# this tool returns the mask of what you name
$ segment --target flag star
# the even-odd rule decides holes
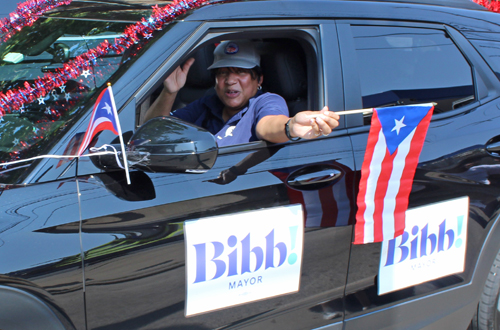
[[[405,117],[404,115],[400,120],[395,119],[395,125],[391,131],[391,132],[396,130],[397,134],[398,135],[399,135],[401,128],[405,127],[406,126],[403,122]]]
[[[66,86],[64,83],[63,85],[58,88],[60,88],[60,92],[61,94],[66,92],[65,91]]]
[[[110,105],[106,102],[105,101],[105,106],[101,107],[106,110],[108,115],[111,115],[112,111],[110,110],[112,109]]]
[[[83,75],[86,79],[90,74],[91,76],[90,70],[85,70],[80,74]]]
[[[71,98],[70,93],[65,93],[65,97],[66,101],[70,100]]]
[[[45,104],[44,99],[43,97],[40,97],[36,100],[38,100],[40,106],[40,104]]]
[[[15,139],[13,142],[14,146],[15,145],[19,144],[19,140],[20,139],[16,138]]]
[[[51,109],[48,107],[47,106],[45,113],[49,115],[52,114]]]
[[[145,35],[145,38],[148,39],[152,38],[152,34],[150,33],[149,33]]]

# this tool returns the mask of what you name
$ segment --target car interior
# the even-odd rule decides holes
[[[264,79],[262,86],[264,92],[270,92],[278,94],[286,100],[291,117],[301,111],[312,108],[310,92],[308,88],[308,68],[304,48],[298,40],[287,38],[271,38],[267,39],[251,39],[255,44],[261,56],[261,67]],[[206,95],[214,93],[215,78],[212,72],[206,69],[213,63],[213,52],[218,42],[211,41],[192,51],[186,58],[194,57],[195,61],[188,74],[185,86],[179,92],[172,109],[178,109]],[[143,123],[144,114],[161,91],[164,85],[160,85],[153,93],[150,98],[141,105],[138,122]]]

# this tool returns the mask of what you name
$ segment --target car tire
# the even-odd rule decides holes
[[[500,250],[497,254],[489,272],[479,303],[477,315],[477,329],[482,330],[489,330],[500,329],[500,307],[499,302],[500,292]]]

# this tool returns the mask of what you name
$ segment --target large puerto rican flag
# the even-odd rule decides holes
[[[357,200],[358,209],[356,217],[354,245],[381,241],[391,239],[400,235],[404,232],[405,224],[405,214],[416,168],[433,111],[433,104],[426,104],[402,106],[374,109],[369,133],[367,146],[361,171],[361,178]]]

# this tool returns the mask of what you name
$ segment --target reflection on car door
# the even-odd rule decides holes
[[[203,174],[178,173],[168,174],[132,172],[132,189],[126,185],[122,172],[95,175],[80,181],[83,226],[83,243],[85,254],[86,302],[89,328],[152,328],[162,326],[188,326],[193,329],[230,327],[237,324],[249,328],[281,327],[288,329],[311,328],[342,321],[343,315],[342,301],[351,237],[351,227],[353,211],[353,159],[349,139],[340,130],[336,137],[275,146],[266,146],[262,143],[257,143],[258,148],[235,151],[222,149],[214,168]],[[186,288],[185,252],[183,226],[184,220],[201,219],[216,215],[228,215],[247,210],[256,210],[291,204],[302,204],[306,223],[300,292],[187,318],[184,315]]]

